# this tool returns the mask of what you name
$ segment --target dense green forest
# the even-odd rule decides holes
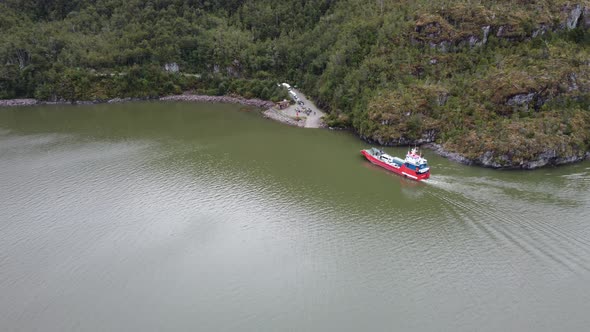
[[[582,159],[590,148],[590,2],[551,0],[413,0],[388,1],[384,0],[146,0],[0,0],[0,99],[30,97],[46,100],[101,100],[117,97],[147,97],[191,91],[219,95],[233,94],[275,100],[286,96],[276,83],[284,81],[297,85],[330,113],[326,120],[329,125],[352,128],[364,138],[384,144],[440,143],[445,149],[487,165],[519,166],[524,161],[548,157],[553,163],[561,158]],[[165,64],[178,64],[178,72],[164,71]]]

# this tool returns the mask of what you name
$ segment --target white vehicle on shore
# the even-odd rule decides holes
[[[290,96],[296,101],[298,101],[299,98],[298,98],[297,94],[293,91],[289,91]]]
[[[286,88],[290,91],[291,90],[291,86],[287,83],[282,83],[282,86]]]

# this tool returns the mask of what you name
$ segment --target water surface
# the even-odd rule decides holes
[[[590,325],[590,163],[524,172],[488,170],[456,164],[425,151],[434,174],[428,183],[415,183],[364,162],[358,151],[367,146],[349,133],[288,127],[259,117],[255,110],[233,105],[154,103],[83,106],[49,106],[0,110],[0,325],[2,330],[43,331],[83,330],[320,331],[412,330],[431,331],[496,331],[500,330],[585,331]],[[387,148],[388,154],[403,155],[405,149]]]

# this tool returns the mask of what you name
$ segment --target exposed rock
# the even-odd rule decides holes
[[[37,104],[39,102],[35,99],[10,99],[8,100],[0,100],[0,107],[4,107],[23,106],[29,106]]]
[[[471,47],[481,46],[487,43],[490,33],[495,33],[496,37],[511,41],[521,41],[530,38],[534,38],[545,34],[549,31],[554,31],[567,29],[570,30],[580,26],[586,29],[590,29],[590,6],[584,6],[580,4],[566,5],[562,7],[562,19],[560,23],[542,22],[534,29],[529,33],[524,31],[519,25],[507,24],[504,22],[495,22],[495,24],[482,26],[482,35],[472,34],[459,38],[461,33],[458,33],[449,26],[448,22],[441,18],[437,21],[426,21],[429,23],[418,23],[414,29],[415,34],[412,38],[412,43],[417,44],[428,44],[431,48],[440,50],[442,52],[449,52],[452,46],[463,45],[467,45]]]
[[[228,76],[235,77],[237,78],[241,76],[241,64],[239,60],[235,59],[234,60],[231,65],[226,67],[226,71]]]
[[[301,120],[297,121],[296,120],[285,115],[273,108],[269,108],[263,112],[263,116],[270,119],[290,125],[294,126],[303,127],[305,126],[305,120]]]
[[[506,104],[510,106],[516,106],[529,105],[534,99],[536,95],[535,91],[530,93],[513,95],[512,97],[511,97],[507,99]]]
[[[569,12],[566,21],[566,28],[570,30],[576,28],[578,24],[578,22],[582,14],[583,10],[582,6],[579,4],[577,4],[572,7],[574,8],[568,7],[564,8]]]
[[[474,164],[482,165],[483,166],[493,168],[499,168],[503,167],[503,165],[496,161],[495,154],[491,151],[486,151],[484,154],[474,160],[473,161]],[[506,161],[508,159],[506,156],[502,156],[498,159]]]
[[[586,7],[585,6],[582,15],[582,21],[580,22],[581,26],[585,29],[590,29],[590,6]]]
[[[579,88],[578,84],[577,83],[577,75],[574,73],[572,73],[568,75],[568,90],[569,92],[578,90]]]
[[[549,101],[550,97],[543,97],[540,93],[536,92],[531,92],[529,93],[523,93],[511,96],[506,101],[506,105],[511,106],[524,106],[528,109],[532,107],[536,110],[540,109],[547,101]]]
[[[40,104],[45,105],[75,104],[82,105],[104,103],[118,103],[156,99],[164,101],[185,101],[202,102],[225,103],[234,103],[262,108],[269,108],[275,105],[273,102],[259,99],[248,99],[240,97],[224,96],[210,96],[204,95],[184,94],[182,95],[176,95],[157,98],[115,98],[108,100],[76,101],[71,101],[61,100],[53,102],[49,101],[39,101],[35,99],[18,99],[0,100],[0,107],[21,106],[27,106]]]
[[[240,97],[222,96],[197,95],[191,94],[183,94],[181,95],[175,95],[163,97],[159,98],[159,100],[166,101],[178,101],[201,102],[224,103],[233,103],[262,108],[269,108],[275,105],[273,102],[264,100],[256,99],[248,99]]]
[[[507,24],[509,25],[500,25],[497,30],[496,33],[496,37],[501,38],[508,41],[521,41],[531,36],[528,36],[524,35],[523,31],[521,31],[517,25],[513,25]]]
[[[475,36],[470,36],[468,40],[469,46],[472,47],[473,47],[479,44],[479,39]]]
[[[107,101],[107,103],[119,103],[133,101],[133,99],[131,98],[115,98]]]
[[[590,152],[580,155],[573,155],[561,157],[557,155],[556,151],[552,150],[549,150],[539,155],[537,159],[535,160],[523,162],[520,166],[520,168],[527,169],[533,169],[550,165],[557,165],[568,164],[581,161],[590,157]]]
[[[466,40],[470,47],[481,46],[487,43],[491,27],[491,26],[488,25],[486,26],[481,27],[483,35],[481,40],[478,36],[473,35],[469,36]]]
[[[549,26],[545,25],[547,24],[541,23],[538,28],[533,31],[532,36],[534,38],[540,35],[544,35],[549,29]]]
[[[548,150],[540,154],[536,159],[528,161],[520,161],[516,162],[512,161],[512,156],[506,154],[502,155],[497,155],[492,151],[487,151],[482,155],[474,159],[467,158],[457,153],[446,151],[441,145],[434,143],[424,145],[439,155],[449,159],[450,160],[468,165],[476,165],[489,168],[504,169],[534,169],[547,166],[554,166],[578,162],[586,159],[590,159],[590,151],[579,155],[573,155],[560,157],[555,150]]]
[[[426,144],[424,147],[428,148],[435,152],[435,153],[448,159],[457,162],[464,164],[469,165],[473,164],[473,161],[457,153],[446,151],[441,145],[434,143],[429,143],[431,144]]]
[[[177,63],[173,62],[171,63],[166,63],[164,66],[164,70],[168,72],[175,73],[179,72],[179,67]]]
[[[486,44],[488,39],[489,33],[491,28],[492,27],[488,25],[483,27],[482,26],[483,34],[482,44]]]
[[[431,129],[433,130],[428,130],[423,133],[421,137],[416,143],[417,144],[425,144],[434,142],[436,138],[437,134],[437,130]]]
[[[497,155],[492,151],[487,151],[482,155],[474,159],[467,158],[458,153],[446,151],[440,144],[434,143],[428,143],[423,145],[437,154],[450,160],[468,165],[476,165],[489,168],[502,169],[534,169],[546,166],[567,164],[581,161],[585,159],[590,159],[590,152],[580,155],[573,155],[560,158],[554,150],[549,150],[539,155],[535,160],[525,161],[513,162],[510,155]],[[365,137],[361,136],[362,139],[371,143],[376,143],[387,146],[393,144],[382,144],[378,141],[374,141]],[[413,145],[416,143],[410,142],[405,144],[394,144],[397,145]]]

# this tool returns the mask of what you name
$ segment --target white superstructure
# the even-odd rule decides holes
[[[429,169],[427,162],[427,159],[423,158],[419,153],[417,149],[418,148],[414,148],[409,151],[408,152],[406,156],[405,161],[406,162],[417,167],[418,168],[418,172],[423,173],[427,172]]]

